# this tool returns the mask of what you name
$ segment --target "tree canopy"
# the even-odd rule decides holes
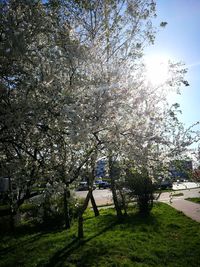
[[[0,88],[0,146],[1,176],[11,177],[18,189],[14,204],[18,205],[31,196],[32,189],[35,185],[60,183],[68,187],[78,178],[81,170],[89,166],[92,172],[95,160],[99,157],[104,156],[133,164],[139,171],[145,168],[153,174],[161,165],[184,152],[193,141],[198,142],[200,137],[194,134],[192,127],[185,129],[182,123],[178,121],[177,114],[179,107],[176,103],[170,108],[166,96],[170,90],[177,91],[181,84],[189,85],[184,78],[186,71],[182,63],[168,62],[169,76],[165,83],[155,86],[147,82],[145,74],[144,53],[144,47],[153,43],[155,38],[155,31],[152,21],[156,14],[156,5],[154,0],[119,0],[77,1],[73,0],[25,1],[10,0],[0,2],[1,11],[0,18],[1,22],[0,35],[1,40],[0,49],[1,60],[0,71],[1,75]],[[167,26],[164,21],[160,26]]]

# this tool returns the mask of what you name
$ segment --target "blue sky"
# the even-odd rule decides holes
[[[181,96],[174,96],[174,102],[180,103],[182,112],[181,120],[188,126],[194,122],[200,120],[200,0],[157,0],[157,18],[155,22],[157,25],[162,21],[168,22],[168,24],[164,29],[160,29],[156,36],[155,44],[150,48],[147,51],[152,54],[159,54],[166,55],[170,58],[177,61],[183,61],[188,68],[188,73],[186,77],[190,85],[189,87],[183,87]]]

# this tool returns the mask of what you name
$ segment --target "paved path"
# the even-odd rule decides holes
[[[196,188],[196,189],[183,190],[170,192],[165,192],[161,194],[158,200],[158,201],[163,202],[168,204],[174,208],[181,211],[187,216],[199,222],[200,222],[200,204],[194,203],[190,201],[185,200],[185,198],[194,197],[200,197],[200,188]],[[105,205],[111,205],[113,204],[112,195],[111,191],[107,189],[103,190],[95,190],[93,191],[94,197],[98,206]],[[85,197],[87,193],[87,191],[79,191],[81,192],[76,192],[77,197]],[[175,196],[180,193],[184,194],[180,196]],[[172,193],[172,197],[170,196]]]
[[[176,209],[183,212],[185,215],[189,217],[198,222],[200,222],[200,204],[189,201],[183,199],[177,200],[177,199],[173,201],[173,199],[172,198],[172,203],[170,203],[171,206]]]
[[[200,188],[196,188],[194,189],[183,190],[168,192],[164,192],[160,195],[159,200],[159,201],[169,203],[170,197],[171,193],[172,195],[172,199],[174,200],[178,199],[177,200],[189,198],[196,197],[200,197]],[[182,194],[181,196],[177,196],[177,194]]]
[[[159,201],[169,204],[169,205],[178,210],[181,211],[187,216],[198,222],[200,222],[200,204],[191,202],[192,201],[185,200],[185,198],[194,197],[200,197],[200,188],[195,188],[197,189],[183,190],[170,193],[168,192],[162,193],[158,200]],[[175,195],[180,193],[184,194],[181,196],[177,196]]]
[[[174,190],[178,190],[191,189],[200,187],[200,183],[192,182],[174,182],[172,188]]]

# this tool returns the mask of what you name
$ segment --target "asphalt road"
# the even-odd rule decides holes
[[[163,202],[170,203],[170,199],[174,201],[177,200],[193,197],[200,197],[200,188],[197,188],[193,189],[183,190],[175,191],[171,192],[173,193],[167,192],[163,192],[160,196],[158,200],[159,201]],[[112,204],[112,194],[110,189],[100,189],[102,190],[97,189],[93,191],[93,194],[96,201],[97,205],[101,205]],[[85,198],[87,194],[87,191],[76,191],[76,195],[81,198]],[[180,193],[184,194],[181,196],[177,196],[175,195]]]
[[[97,189],[93,191],[93,195],[95,199],[96,203],[98,206],[112,204],[113,202],[112,197],[112,193],[110,189]],[[76,193],[74,193],[78,196],[76,197],[85,198],[86,196],[88,191],[76,191]]]
[[[173,191],[172,193],[168,192],[163,192],[160,196],[158,200],[162,202],[165,202],[169,203],[171,198],[171,201],[175,201],[177,200],[189,198],[196,197],[200,197],[200,188],[197,188],[193,189],[189,189],[185,190]],[[180,193],[184,195],[179,196],[175,196],[178,194]]]

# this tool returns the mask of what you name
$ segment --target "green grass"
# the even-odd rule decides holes
[[[176,193],[171,195],[174,197],[175,196],[183,196],[185,194],[181,193]]]
[[[151,215],[145,218],[138,215],[133,210],[129,212],[129,216],[125,218],[120,224],[117,220],[113,209],[104,209],[100,210],[100,216],[95,218],[90,210],[85,214],[84,229],[85,237],[81,242],[76,239],[77,226],[75,223],[69,233],[62,231],[40,232],[18,233],[13,237],[9,236],[5,236],[1,239],[0,248],[0,267],[17,266],[64,266],[73,267],[78,266],[82,267],[86,266],[90,267],[95,266],[103,267],[132,266],[160,266],[177,267],[200,266],[200,230],[199,223],[193,221],[166,204],[158,203],[153,209]]]
[[[10,210],[10,206],[8,205],[0,205],[0,211],[9,210]]]
[[[200,198],[198,197],[194,198],[187,198],[186,200],[196,203],[199,203],[200,205]]]
[[[174,192],[174,190],[172,189],[159,189],[154,191],[156,192],[154,193],[159,193],[170,192]]]

